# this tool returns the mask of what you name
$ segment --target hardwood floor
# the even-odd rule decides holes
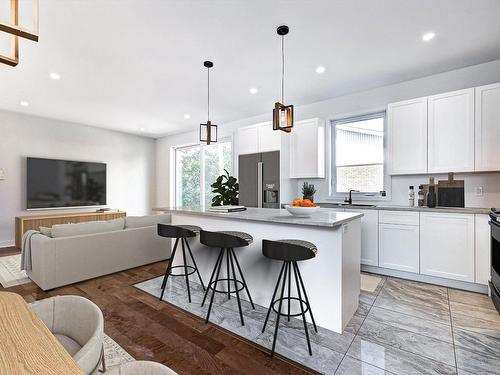
[[[270,374],[310,374],[315,372],[290,363],[278,357],[273,358],[256,346],[231,334],[177,308],[159,300],[133,287],[134,284],[163,274],[166,267],[166,261],[136,268],[45,292],[32,283],[5,289],[0,286],[0,290],[18,293],[28,302],[34,301],[52,296],[69,294],[82,296],[91,300],[99,306],[103,312],[105,320],[105,332],[134,357],[139,360],[150,360],[163,363],[180,374]],[[20,252],[14,248],[0,249],[0,256],[11,255]]]

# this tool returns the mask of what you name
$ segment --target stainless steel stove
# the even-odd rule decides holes
[[[491,295],[496,308],[500,314],[500,211],[492,207],[490,214],[491,240],[491,279],[490,283]]]

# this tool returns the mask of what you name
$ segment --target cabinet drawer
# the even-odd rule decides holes
[[[381,210],[379,213],[379,223],[389,224],[406,225],[412,225],[419,226],[419,212],[399,211],[389,211]]]

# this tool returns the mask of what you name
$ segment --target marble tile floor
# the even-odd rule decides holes
[[[326,374],[349,375],[415,374],[464,375],[500,374],[500,317],[488,296],[400,279],[383,277],[381,282],[374,292],[361,291],[359,309],[341,335],[318,326],[319,333],[315,333],[309,324],[313,356],[309,356],[301,319],[293,318],[289,322],[281,318],[276,352],[315,371]],[[249,302],[242,300],[245,322],[245,326],[241,326],[235,297],[228,300],[226,295],[216,294],[210,319],[212,323],[269,349],[272,344],[275,314],[271,314],[267,329],[263,334],[261,330],[268,307],[257,306],[253,311]],[[188,303],[184,280],[178,277],[170,280],[163,300],[203,318],[206,316],[207,304],[202,308],[203,289],[192,279],[192,304]],[[159,296],[162,276],[134,285],[140,289],[155,296]]]

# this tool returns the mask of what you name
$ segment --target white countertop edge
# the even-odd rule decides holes
[[[336,212],[331,209],[322,209],[310,217],[297,217],[293,216],[283,209],[264,209],[250,208],[245,211],[229,213],[220,213],[208,211],[198,208],[193,209],[183,208],[161,207],[156,207],[151,210],[158,212],[175,213],[198,216],[207,216],[211,217],[232,219],[283,224],[333,228],[362,217],[363,213],[352,213],[340,211]],[[261,212],[264,213],[259,216],[256,210],[266,210]],[[270,215],[275,212],[280,214],[275,216]],[[335,218],[330,214],[335,214]]]

